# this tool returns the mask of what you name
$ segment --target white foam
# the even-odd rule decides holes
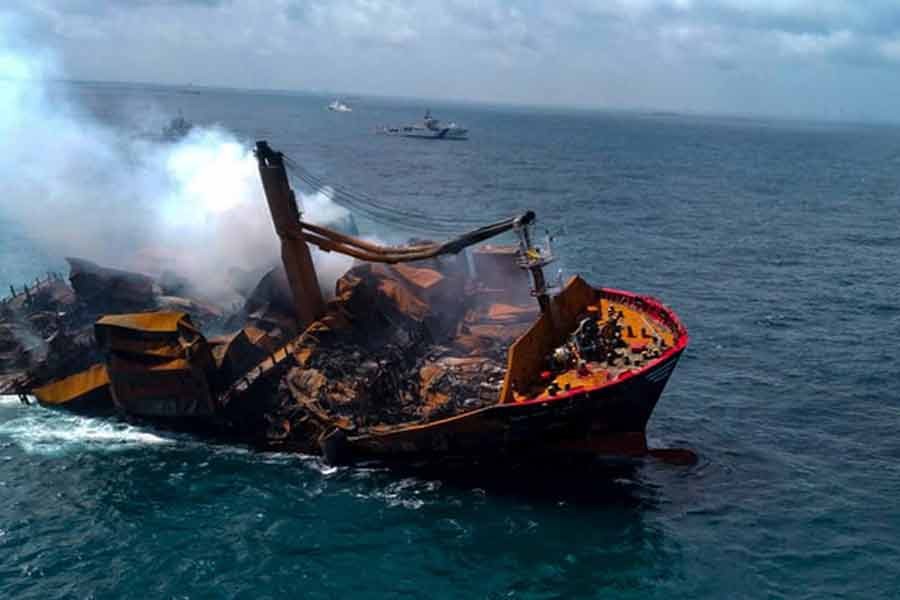
[[[20,415],[0,423],[0,438],[7,438],[28,453],[50,455],[63,454],[73,451],[117,451],[137,447],[156,446],[177,443],[176,439],[161,436],[153,432],[125,423],[67,414],[39,407],[24,407]]]
[[[172,433],[163,433],[108,418],[90,418],[50,409],[35,404],[24,405],[16,395],[0,395],[0,409],[5,409],[0,415],[0,443],[8,441],[18,446],[28,454],[55,455],[88,451],[99,452],[118,451],[140,447],[151,447],[177,444],[181,447],[200,446],[208,447],[212,453],[245,457],[250,461],[271,464],[299,463],[325,476],[336,474],[340,469],[326,465],[321,457],[296,453],[276,452],[255,452],[244,446],[217,444],[209,446],[191,437]]]
[[[0,407],[13,407],[24,406],[18,395],[0,395]]]
[[[406,478],[393,482],[372,492],[363,493],[359,492],[354,494],[355,497],[363,499],[374,499],[382,501],[390,508],[402,508],[412,510],[418,510],[427,504],[431,502],[432,494],[440,488],[440,482],[423,480],[412,478]]]

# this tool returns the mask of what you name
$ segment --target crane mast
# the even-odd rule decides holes
[[[549,311],[549,293],[543,273],[543,267],[553,260],[550,254],[532,246],[529,229],[536,219],[533,211],[478,228],[447,241],[404,246],[381,246],[340,233],[329,228],[304,221],[289,183],[282,153],[272,150],[265,140],[256,143],[256,155],[265,194],[276,232],[281,241],[281,255],[294,301],[295,311],[299,326],[303,329],[324,314],[325,307],[308,244],[313,244],[326,252],[335,252],[365,261],[391,264],[424,260],[447,254],[455,254],[468,247],[509,231],[517,231],[520,240],[519,265],[531,273],[534,285],[533,291],[543,312]]]

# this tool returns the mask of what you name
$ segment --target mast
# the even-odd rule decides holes
[[[528,228],[535,222],[535,215],[532,211],[478,228],[446,241],[406,246],[381,246],[339,233],[328,228],[303,221],[285,171],[282,153],[273,151],[265,141],[257,141],[256,153],[260,174],[275,229],[281,241],[282,259],[293,297],[298,324],[302,330],[325,313],[325,308],[308,245],[313,244],[328,252],[335,252],[368,262],[392,264],[424,260],[447,254],[456,254],[465,248],[511,230],[517,231],[520,239],[519,265],[531,272],[534,283],[533,294],[537,299],[543,312],[548,313],[550,308],[549,291],[542,268],[554,260],[549,247],[544,251],[532,245]]]
[[[519,265],[531,273],[533,281],[532,293],[536,298],[543,313],[550,315],[550,289],[547,285],[543,267],[553,262],[555,259],[549,247],[543,250],[533,245],[529,228],[534,224],[533,213],[532,218],[517,220],[515,229],[519,237]]]
[[[312,259],[302,230],[298,226],[301,216],[297,206],[295,195],[290,186],[284,166],[282,153],[273,151],[266,141],[258,141],[256,145],[256,156],[266,198],[276,232],[281,241],[281,256],[293,297],[296,317],[300,331],[324,314],[325,306]]]

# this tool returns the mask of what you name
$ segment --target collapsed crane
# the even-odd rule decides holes
[[[359,260],[376,263],[393,264],[420,261],[460,252],[464,249],[512,230],[520,235],[520,265],[531,272],[534,284],[533,294],[537,297],[541,309],[545,311],[549,308],[549,292],[542,269],[553,260],[552,255],[532,245],[529,229],[535,222],[535,214],[531,210],[522,215],[484,226],[444,242],[395,247],[376,245],[303,220],[285,170],[283,154],[271,149],[266,141],[257,141],[256,155],[267,201],[276,232],[281,241],[282,258],[294,298],[298,320],[301,328],[323,315],[324,305],[307,242],[327,252],[336,252]]]

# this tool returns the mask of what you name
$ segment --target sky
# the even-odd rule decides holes
[[[67,79],[125,81],[416,97],[506,103],[621,109],[650,109],[714,113],[900,121],[900,0],[888,0],[396,0],[2,0],[0,11],[12,16],[21,36],[36,48],[55,52]]]

